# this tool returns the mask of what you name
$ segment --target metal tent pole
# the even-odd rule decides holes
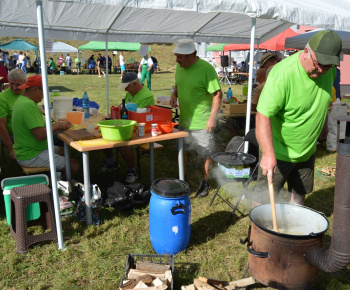
[[[50,111],[50,107],[47,72],[46,61],[45,41],[43,20],[42,5],[42,0],[36,0],[37,12],[38,32],[40,52],[41,64],[43,93],[44,97],[45,111],[45,116],[47,136],[48,147],[50,164],[51,180],[51,184],[52,188],[54,205],[56,225],[57,231],[58,245],[58,249],[64,249],[61,219],[59,205],[58,191],[57,187],[56,168],[54,157],[53,135]]]
[[[107,116],[108,116],[110,111],[109,106],[109,82],[108,65],[108,33],[105,34],[106,49],[105,54],[106,52],[106,95],[106,100]]]
[[[249,132],[250,128],[251,107],[252,90],[253,70],[253,65],[250,65],[249,68],[248,90],[247,102],[246,123],[245,135]],[[255,38],[256,22],[256,18],[252,18],[251,34],[250,45],[250,61],[249,59],[250,64],[253,64],[254,58],[254,52]],[[248,153],[248,142],[246,142],[245,145],[244,153]]]

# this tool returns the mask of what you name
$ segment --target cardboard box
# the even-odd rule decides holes
[[[245,114],[247,110],[247,105],[246,103],[242,104],[226,104],[222,103],[220,109],[225,114],[233,114],[237,113],[241,114]]]
[[[172,110],[170,109],[154,106],[150,106],[150,112],[148,113],[140,113],[129,111],[129,120],[134,120],[138,122],[139,123],[145,123],[145,132],[147,133],[151,132],[151,124],[156,123],[168,122],[172,122]]]

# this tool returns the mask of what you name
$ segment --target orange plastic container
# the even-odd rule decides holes
[[[84,113],[79,111],[74,111],[72,112],[68,112],[66,113],[67,117],[67,120],[71,122],[73,124],[80,124],[82,120]]]
[[[173,131],[175,125],[178,125],[178,123],[168,122],[170,123],[158,123],[159,130],[163,133],[169,133]]]
[[[140,113],[129,111],[129,119],[137,121],[137,123],[145,123],[145,132],[150,134],[151,130],[151,124],[157,123],[171,123],[172,121],[172,111],[171,109],[163,108],[155,106],[150,106],[150,112],[148,113]]]

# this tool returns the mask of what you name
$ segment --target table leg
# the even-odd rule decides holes
[[[184,171],[184,166],[183,149],[183,138],[179,138],[178,141],[178,157],[179,175],[179,179],[184,181],[185,180]]]
[[[150,179],[152,185],[153,182],[155,177],[154,168],[154,142],[150,142],[152,143],[149,143],[150,147]]]
[[[70,162],[69,145],[66,143],[64,143],[64,152],[65,156],[66,170],[66,179],[69,181],[71,178],[71,173]]]
[[[85,194],[86,216],[86,222],[87,226],[93,225],[92,224],[92,214],[90,197],[91,197],[90,175],[89,166],[89,152],[82,152],[83,164],[84,185]]]

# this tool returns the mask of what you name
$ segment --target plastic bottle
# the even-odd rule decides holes
[[[233,94],[231,88],[229,88],[227,92],[227,98],[228,100],[233,97]]]
[[[120,113],[121,115],[121,119],[128,119],[128,110],[126,109],[125,100],[126,99],[122,99],[122,105]]]
[[[173,94],[174,90],[174,86],[172,86],[171,91],[171,96]]]
[[[111,109],[111,119],[120,119],[119,115],[120,111],[119,107],[112,106]]]
[[[87,93],[85,90],[83,97],[83,106],[84,118],[90,118],[89,107],[89,98]]]

